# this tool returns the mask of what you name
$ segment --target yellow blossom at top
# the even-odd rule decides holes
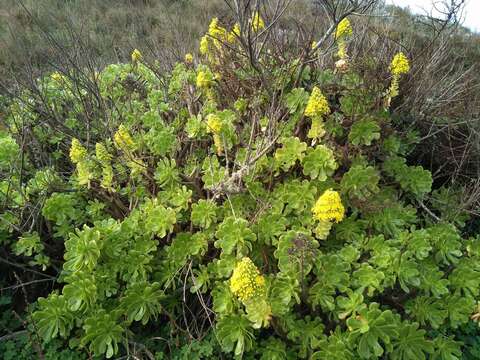
[[[108,151],[105,146],[101,143],[96,143],[95,149],[96,151],[96,157],[100,163],[107,163],[111,161],[112,157],[112,155],[108,153]]]
[[[69,154],[70,158],[73,163],[77,164],[86,158],[87,154],[87,150],[81,145],[78,139],[74,138],[72,141]]]
[[[409,72],[410,68],[409,61],[407,57],[401,52],[398,52],[394,57],[390,65],[390,70],[392,74],[392,75],[396,75],[405,74]]]
[[[336,32],[336,37],[337,39],[346,37],[351,35],[352,33],[352,28],[349,20],[347,19],[349,18],[343,18],[345,19],[341,20],[337,27]]]
[[[208,34],[216,40],[226,40],[227,30],[221,26],[219,24],[218,18],[213,18],[209,26]]]
[[[315,218],[320,221],[324,221],[328,222],[331,221],[340,222],[344,218],[345,210],[338,192],[328,189],[321,195],[312,209]]]
[[[142,59],[142,55],[140,51],[138,49],[134,49],[131,55],[131,59],[134,64]]]
[[[315,86],[312,91],[305,110],[305,115],[309,117],[314,118],[321,117],[328,114],[330,110],[327,100],[319,88]]]
[[[250,300],[262,298],[265,294],[265,280],[249,257],[244,257],[236,266],[230,279],[230,289],[234,295],[236,295],[244,304]]]
[[[258,11],[255,11],[253,14],[251,21],[251,26],[253,31],[256,32],[257,32],[265,28],[265,24]]]
[[[199,50],[202,55],[207,55],[209,51],[209,46],[208,35],[207,37],[206,35],[201,38],[200,43]]]
[[[50,75],[53,80],[58,82],[62,80],[63,79],[63,75],[60,73],[56,71],[54,72]]]
[[[213,76],[211,73],[206,71],[201,70],[197,73],[196,82],[196,86],[199,88],[208,88],[212,85],[214,81]]]
[[[114,139],[115,145],[119,148],[124,151],[131,151],[135,149],[135,145],[134,141],[126,128],[125,128],[123,124],[121,124],[118,129],[116,133],[114,135]]]
[[[220,118],[217,115],[213,114],[209,114],[207,118],[207,124],[208,132],[215,133],[213,134],[218,134],[221,130],[222,126],[222,122]]]
[[[193,61],[193,55],[191,53],[187,53],[186,55],[185,53],[185,61],[187,64],[191,64]]]

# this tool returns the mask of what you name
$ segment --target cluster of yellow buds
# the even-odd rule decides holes
[[[306,116],[312,118],[312,124],[309,132],[307,137],[314,138],[319,138],[323,136],[325,132],[322,119],[324,116],[329,114],[330,108],[327,100],[319,88],[315,86],[313,89],[304,112]]]
[[[86,185],[90,186],[90,181],[93,177],[87,155],[87,151],[80,143],[78,139],[74,138],[72,141],[69,154],[72,163],[76,164],[76,167],[78,179],[78,183],[81,185]]]
[[[315,219],[316,219],[322,222],[339,222],[343,220],[345,212],[339,193],[331,189],[328,189],[321,195],[312,209]]]
[[[244,257],[236,266],[230,279],[230,288],[233,294],[237,296],[244,304],[252,300],[259,300],[264,298],[266,294],[266,287],[264,278],[250,258]]]
[[[394,75],[399,75],[408,73],[410,69],[410,65],[407,57],[401,52],[398,52],[394,57],[390,65],[390,70],[393,76]]]
[[[329,104],[326,98],[322,93],[320,89],[316,85],[313,89],[308,101],[307,105],[305,109],[305,115],[311,118],[322,117],[330,112]]]
[[[220,26],[218,18],[213,18],[210,23],[208,31],[206,35],[201,38],[200,43],[200,53],[205,56],[212,56],[212,47],[209,45],[213,44],[213,49],[221,49],[223,42],[233,43],[235,38],[232,34],[227,31],[224,27]]]
[[[197,74],[196,80],[196,84],[197,88],[203,89],[207,89],[211,87],[214,83],[214,78],[213,74],[209,71],[205,70],[199,70]]]
[[[63,75],[57,71],[54,72],[50,75],[51,79],[57,82],[58,82],[62,81],[63,77]]]
[[[142,55],[140,51],[138,49],[134,49],[131,54],[131,57],[132,63],[136,64],[137,63],[142,59]]]
[[[78,139],[74,138],[72,141],[69,154],[71,161],[75,164],[77,164],[85,159],[87,155],[87,151],[80,143]]]
[[[222,127],[222,122],[218,115],[214,114],[209,114],[207,118],[207,130],[208,132],[213,134],[213,136],[214,144],[217,150],[217,154],[220,155],[223,151],[223,147],[221,135]]]
[[[392,75],[392,81],[390,86],[388,102],[389,104],[392,98],[398,95],[399,91],[399,84],[400,76],[409,72],[410,66],[408,59],[401,51],[394,56],[390,65],[390,71]]]
[[[194,63],[193,62],[193,55],[191,53],[187,53],[186,55],[185,53],[184,61],[185,59],[185,63],[190,64]]]
[[[338,55],[340,59],[345,59],[347,58],[346,47],[346,38],[352,35],[353,31],[349,20],[347,19],[349,18],[343,18],[345,19],[341,20],[337,27],[335,36],[337,40],[338,44]]]
[[[121,124],[118,129],[116,133],[114,135],[114,142],[117,147],[118,148],[123,151],[128,152],[135,150],[136,146],[135,142],[126,128],[123,124]]]
[[[104,145],[100,143],[96,143],[96,148],[95,146],[97,160],[99,161],[102,167],[102,179],[100,184],[103,188],[113,190],[112,186],[113,180],[113,169],[111,163],[112,155],[108,151]]]

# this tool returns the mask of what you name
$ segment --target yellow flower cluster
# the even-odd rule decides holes
[[[347,19],[349,18],[343,18],[345,19],[341,20],[337,27],[336,32],[336,38],[339,39],[344,38],[348,36],[352,35],[352,28],[349,20]]]
[[[73,138],[69,154],[71,160],[76,166],[77,173],[78,177],[78,183],[81,185],[90,185],[90,180],[94,177],[90,169],[90,164],[87,158],[87,151],[80,143],[77,138]]]
[[[227,34],[228,34],[226,29],[218,24],[218,18],[213,18],[209,26],[208,34],[213,38],[214,43],[217,48],[221,46],[221,41],[225,41],[227,38]]]
[[[312,209],[313,214],[316,219],[322,222],[326,221],[329,222],[333,221],[338,222],[342,221],[344,217],[345,211],[344,207],[341,201],[340,195],[335,191],[328,189],[321,195]]]
[[[209,40],[207,35],[206,35],[202,37],[200,41],[200,45],[199,48],[200,54],[204,55],[204,56],[209,54]]]
[[[63,79],[63,75],[57,71],[54,72],[50,75],[53,80],[59,82]]]
[[[393,77],[390,87],[389,92],[388,104],[390,103],[391,99],[399,94],[399,85],[400,75],[408,73],[410,69],[410,65],[408,59],[401,51],[394,56],[390,65],[390,70]]]
[[[258,11],[256,11],[255,13],[254,11],[251,21],[251,25],[252,29],[254,32],[258,32],[261,30],[265,28],[265,24]]]
[[[142,55],[140,51],[138,49],[134,49],[131,54],[131,59],[133,63],[136,63],[142,59]]]
[[[221,119],[216,115],[214,114],[210,114],[207,118],[207,130],[208,132],[213,134],[213,136],[214,144],[217,150],[217,154],[220,155],[223,151],[222,139],[221,137],[222,123]]]
[[[311,118],[320,118],[325,115],[327,115],[330,111],[329,105],[327,100],[319,88],[315,86],[312,91],[305,110],[305,115]]]
[[[212,84],[213,86],[214,80],[212,74],[208,71],[201,70],[197,72],[196,83],[197,88],[199,88],[208,89]]]
[[[265,280],[249,257],[244,257],[236,266],[230,280],[230,288],[233,294],[235,295],[244,303],[254,299],[259,299],[264,297],[266,292]]]
[[[112,166],[110,162],[112,158],[112,155],[108,151],[104,145],[100,143],[96,143],[96,148],[95,146],[97,160],[101,163],[102,167],[102,175],[101,186],[106,189],[112,189],[113,175],[113,170]]]
[[[344,18],[338,25],[336,31],[336,38],[338,42],[338,53],[337,53],[340,59],[346,59],[347,57],[346,47],[346,43],[345,39],[352,34],[352,28],[350,22],[348,18]]]
[[[123,124],[121,124],[118,129],[116,133],[114,135],[114,142],[116,146],[120,149],[124,151],[133,151],[136,147],[135,143],[130,134]]]
[[[87,151],[80,143],[78,139],[74,138],[72,141],[69,154],[71,161],[75,164],[77,164],[85,159],[87,155]]]
[[[401,52],[398,52],[394,57],[390,65],[390,70],[393,76],[394,75],[399,75],[408,73],[410,69],[409,61],[407,57]]]
[[[187,53],[186,55],[185,53],[185,63],[189,64],[193,63],[193,55],[191,53]]]
[[[98,160],[102,163],[106,163],[110,161],[112,159],[112,155],[108,153],[108,151],[104,145],[100,143],[96,143],[95,149],[96,151],[96,156]]]

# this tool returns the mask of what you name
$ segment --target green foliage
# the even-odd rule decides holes
[[[332,150],[323,145],[318,145],[313,149],[309,149],[303,160],[303,171],[305,175],[310,176],[310,178],[314,179],[318,178],[319,181],[324,181],[330,176],[331,176],[338,166],[334,158]]]
[[[354,145],[365,145],[370,146],[374,140],[380,139],[380,126],[376,122],[376,121],[370,118],[366,118],[358,121],[353,124],[351,128],[350,132],[348,136],[350,142]]]

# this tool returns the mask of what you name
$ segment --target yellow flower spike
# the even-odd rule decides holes
[[[228,37],[228,34],[226,29],[219,25],[219,23],[218,18],[213,18],[209,26],[208,34],[213,38],[213,42],[216,48],[222,47],[221,46],[222,41],[227,41]]]
[[[399,94],[399,84],[400,76],[409,72],[410,66],[408,59],[401,51],[394,56],[390,65],[390,70],[393,77],[392,80],[389,91],[389,96],[387,99],[387,105],[389,106],[392,98],[393,98]]]
[[[244,257],[236,266],[230,279],[230,289],[234,295],[238,297],[244,304],[249,301],[257,299],[259,300],[265,297],[266,291],[264,278],[250,258]]]
[[[196,82],[196,86],[201,89],[208,89],[214,82],[214,80],[211,74],[212,73],[208,73],[205,71],[201,70],[197,73]]]
[[[336,38],[339,39],[344,38],[348,36],[352,35],[352,28],[349,20],[347,19],[349,18],[343,18],[345,19],[341,20],[337,27],[336,32]]]
[[[346,47],[346,43],[345,39],[352,34],[352,28],[350,22],[348,18],[344,18],[338,25],[336,31],[336,38],[338,42],[338,53],[337,53],[340,59],[345,59],[347,58]]]
[[[305,110],[305,115],[311,118],[321,117],[328,114],[330,111],[329,105],[327,100],[319,88],[315,86],[312,91]]]
[[[96,151],[96,156],[99,162],[103,163],[107,163],[111,161],[112,157],[112,155],[108,153],[108,152],[106,148],[103,144],[99,143],[96,143],[95,149]]]
[[[185,59],[184,57],[185,63],[189,64],[193,63],[193,55],[191,53],[187,53],[186,55],[185,53]]]
[[[207,37],[206,35],[201,38],[200,43],[199,49],[200,53],[201,54],[205,56],[206,55],[208,55],[209,51],[209,42],[208,35]]]
[[[207,118],[207,126],[208,132],[216,134],[220,133],[220,132],[222,128],[222,122],[220,118],[217,115],[213,114],[209,114]]]
[[[93,178],[93,175],[91,171],[90,172],[90,167],[89,163],[85,161],[78,162],[76,167],[77,173],[77,177],[79,185],[86,185],[90,188],[90,182]]]
[[[343,220],[345,212],[339,193],[333,190],[328,189],[321,195],[312,209],[313,214],[314,218],[322,222],[326,221],[335,222],[339,222]]]
[[[63,80],[63,75],[60,73],[56,71],[54,72],[50,75],[53,80],[57,82],[59,82]]]
[[[134,49],[131,54],[131,59],[133,63],[135,63],[139,62],[142,58],[143,57],[141,53],[138,49]]]
[[[390,70],[393,76],[398,75],[399,75],[408,73],[410,69],[410,66],[408,58],[402,53],[404,52],[398,52],[394,57],[390,65]]]
[[[74,138],[72,141],[69,154],[72,163],[77,164],[84,160],[86,160],[85,159],[87,155],[87,151],[80,143],[78,139]]]
[[[252,29],[254,32],[258,32],[263,29],[265,28],[265,24],[258,11],[255,11],[253,14],[251,21],[251,25]]]
[[[136,147],[135,143],[130,134],[123,124],[121,124],[118,129],[116,133],[114,135],[114,142],[116,146],[120,149],[124,151],[133,151]]]

